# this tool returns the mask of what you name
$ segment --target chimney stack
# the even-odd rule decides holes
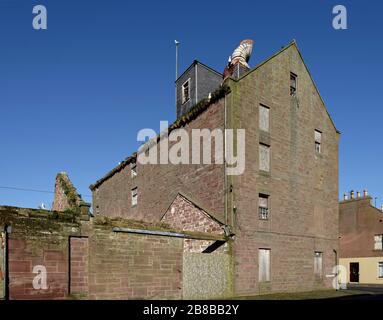
[[[368,190],[366,189],[363,191],[364,197],[368,197]]]
[[[227,65],[224,71],[224,79],[231,76],[237,79],[246,72],[250,69],[248,62],[251,56],[253,47],[253,40],[246,39],[240,42],[240,44],[234,51],[230,57]]]
[[[354,199],[355,197],[355,195],[353,189],[350,193],[350,199]]]
[[[357,199],[361,198],[361,192],[358,191],[357,194]]]
[[[349,199],[349,198],[347,193],[344,193],[344,199],[345,201]]]

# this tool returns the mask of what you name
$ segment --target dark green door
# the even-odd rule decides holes
[[[350,282],[357,283],[359,282],[359,263],[350,263]]]

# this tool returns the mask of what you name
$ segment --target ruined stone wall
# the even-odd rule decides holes
[[[55,193],[52,208],[53,211],[58,211],[60,212],[68,210],[73,210],[78,209],[80,205],[84,203],[81,197],[77,192],[76,188],[73,185],[68,176],[65,172],[60,172],[62,173],[57,174],[56,178],[55,187]]]

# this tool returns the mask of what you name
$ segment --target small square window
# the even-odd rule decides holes
[[[190,77],[182,86],[182,104],[186,103],[190,98]]]
[[[138,203],[138,188],[136,187],[137,188],[133,188],[131,191],[131,200],[132,206],[136,206]]]
[[[291,96],[295,96],[296,95],[297,87],[297,75],[293,73],[290,73],[290,94]]]
[[[375,244],[374,245],[374,249],[377,250],[383,250],[383,235],[375,235],[374,240]]]
[[[322,139],[322,134],[319,130],[315,130],[315,149],[316,153],[321,153],[322,149],[321,147]]]
[[[269,196],[264,194],[259,194],[259,219],[262,220],[267,220],[269,217]]]

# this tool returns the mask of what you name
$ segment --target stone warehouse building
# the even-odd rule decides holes
[[[177,119],[168,129],[169,133],[183,128],[189,133],[194,129],[234,129],[245,129],[245,139],[239,142],[245,145],[245,168],[242,175],[229,175],[229,164],[216,161],[214,151],[211,164],[141,164],[136,158],[149,148],[159,148],[154,142],[165,140],[163,135],[152,140],[91,186],[93,194],[93,215],[89,211],[90,205],[83,201],[65,173],[57,174],[52,211],[0,206],[0,299],[155,299],[219,298],[280,292],[313,290],[329,287],[332,280],[329,276],[338,258],[338,143],[339,135],[294,41],[251,70],[248,63],[254,42],[245,39],[233,53],[223,75],[196,60],[177,80]]]
[[[339,134],[330,116],[308,69],[294,41],[252,69],[248,65],[253,43],[245,39],[233,53],[223,75],[196,60],[177,80],[177,120],[168,128],[169,132],[182,128],[189,133],[194,129],[227,130],[245,129],[245,172],[240,175],[228,175],[228,164],[215,163],[213,155],[211,164],[174,165],[170,164],[141,164],[137,159],[137,153],[133,154],[91,186],[95,216],[140,221],[154,225],[164,223],[177,233],[162,235],[161,241],[182,241],[182,260],[174,271],[182,297],[219,297],[231,295],[254,295],[274,292],[311,290],[329,287],[332,279],[328,276],[338,261],[338,146]],[[149,237],[147,231],[128,228],[113,228],[123,234]],[[142,297],[149,297],[150,288],[142,288]],[[151,231],[154,244],[159,234]],[[151,148],[158,148],[158,144],[150,144]],[[161,142],[162,137],[158,136],[155,140]],[[138,153],[147,151],[144,147]]]
[[[344,196],[344,200],[340,202],[339,208],[340,212],[340,265],[344,266],[347,272],[346,279],[347,283],[356,284],[383,285],[383,206],[381,210],[372,205],[373,198],[368,195],[367,191],[363,191],[363,195],[359,192]]]

